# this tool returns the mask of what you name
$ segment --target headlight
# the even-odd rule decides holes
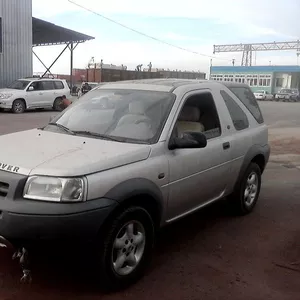
[[[14,95],[10,93],[0,93],[0,99],[8,99]]]
[[[78,202],[84,200],[85,185],[85,181],[81,178],[60,178],[41,176],[33,176],[29,177],[26,183],[23,194],[24,198],[28,199],[45,201],[60,202]]]

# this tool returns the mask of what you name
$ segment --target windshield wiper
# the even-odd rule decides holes
[[[52,125],[57,127],[73,135],[75,135],[75,132],[71,130],[65,126],[58,123],[52,122],[51,122],[47,125]]]
[[[73,133],[77,135],[78,134],[100,138],[107,140],[119,142],[125,142],[126,140],[126,138],[116,137],[109,136],[107,135],[94,132],[88,131],[73,131]]]

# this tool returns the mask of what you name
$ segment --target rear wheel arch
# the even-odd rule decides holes
[[[256,163],[259,167],[262,173],[264,172],[266,165],[268,161],[270,148],[267,146],[264,147],[260,145],[253,145],[248,151],[245,156],[237,179],[236,181],[235,188],[239,185],[244,174],[251,163]]]
[[[264,170],[266,165],[266,160],[264,155],[262,154],[257,154],[251,161],[252,163],[256,163],[259,167],[261,171],[262,174]]]

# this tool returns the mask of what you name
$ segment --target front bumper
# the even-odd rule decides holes
[[[0,235],[4,237],[8,240],[30,240],[34,241],[43,240],[72,240],[76,239],[81,240],[93,240],[96,236],[104,221],[115,207],[115,205],[111,204],[109,206],[89,211],[84,211],[79,213],[50,215],[45,214],[28,214],[18,213],[2,210],[0,214]],[[94,202],[105,201],[105,199],[99,199]],[[89,203],[84,203],[88,205],[89,207]]]
[[[0,108],[5,109],[11,109],[12,107],[12,101],[9,101],[5,100],[5,101],[0,99]]]
[[[27,178],[26,176],[0,171],[0,184],[5,183],[8,187],[5,193],[3,193],[4,189],[0,189],[0,235],[9,240],[31,240],[35,241],[44,240],[72,240],[76,239],[85,240],[91,240],[96,237],[102,224],[118,204],[116,201],[105,198],[101,198],[89,201],[78,203],[55,203],[27,200],[22,197],[22,192]]]

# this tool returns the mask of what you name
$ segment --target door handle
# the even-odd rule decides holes
[[[226,150],[230,148],[230,143],[229,142],[225,142],[224,144],[223,142],[223,149]]]

